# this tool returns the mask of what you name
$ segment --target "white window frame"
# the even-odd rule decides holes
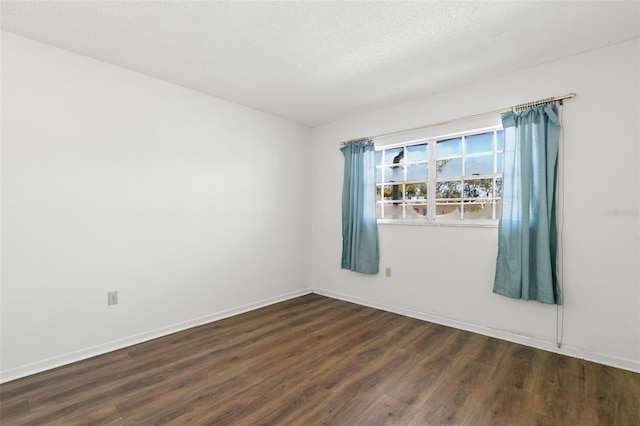
[[[490,227],[494,228],[498,226],[499,219],[445,219],[436,215],[436,182],[458,180],[463,184],[464,180],[469,180],[472,176],[464,176],[465,158],[486,155],[485,153],[467,155],[464,151],[464,142],[461,148],[462,155],[450,158],[462,158],[461,176],[440,179],[436,178],[437,161],[435,148],[438,142],[461,137],[465,137],[483,133],[494,132],[493,162],[494,166],[494,173],[473,176],[474,179],[483,179],[487,178],[502,179],[502,173],[497,172],[497,155],[504,154],[504,150],[498,150],[496,134],[504,129],[498,125],[437,136],[418,139],[377,147],[376,151],[405,148],[417,145],[427,144],[428,148],[427,199],[427,217],[415,219],[399,218],[378,218],[377,223],[382,224],[432,226]],[[376,182],[376,187],[390,184],[390,182],[384,182],[384,165],[376,164],[376,169],[382,168],[382,183]],[[376,196],[376,216],[380,211],[384,212],[383,205],[385,200],[379,200]],[[492,201],[493,217],[497,217],[495,210],[499,205]],[[422,181],[402,181],[408,184]],[[494,200],[502,199],[494,195],[490,198]],[[461,209],[465,202],[460,201]],[[407,206],[403,203],[403,210]],[[492,189],[495,191],[495,182]]]

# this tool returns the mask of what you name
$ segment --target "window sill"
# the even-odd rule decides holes
[[[397,225],[420,226],[452,227],[490,228],[498,228],[499,221],[495,220],[485,220],[463,221],[447,221],[439,220],[431,221],[416,219],[377,219],[377,224],[382,225]]]

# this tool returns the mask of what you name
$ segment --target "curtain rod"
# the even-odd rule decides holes
[[[561,96],[548,98],[516,105],[506,108],[486,112],[458,118],[452,119],[430,124],[376,135],[344,141],[339,144],[342,146],[367,139],[376,139],[415,131],[424,129],[473,119],[485,116],[505,113],[511,111],[515,112],[524,110],[524,109],[543,104],[559,101],[562,103],[562,100],[572,98],[576,96],[576,93],[571,93]]]

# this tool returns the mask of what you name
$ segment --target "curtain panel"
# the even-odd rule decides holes
[[[505,144],[501,218],[499,223],[498,252],[493,292],[512,298],[537,301],[550,304],[563,304],[558,274],[558,236],[556,212],[557,170],[560,125],[556,104],[546,104],[529,108],[519,113],[509,112],[501,116],[505,133]]]
[[[375,148],[372,140],[364,140],[347,144],[341,148],[344,158],[344,174],[342,198],[342,230],[343,242],[341,268],[353,271],[370,274],[378,273],[379,265],[378,229],[376,220],[375,203]]]

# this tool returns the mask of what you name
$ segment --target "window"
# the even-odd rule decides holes
[[[376,168],[377,218],[383,220],[421,223],[459,223],[463,221],[473,223],[494,222],[499,219],[502,184],[502,166],[504,146],[504,136],[502,128],[492,128],[443,137],[424,139],[400,145],[383,147],[376,150]]]

